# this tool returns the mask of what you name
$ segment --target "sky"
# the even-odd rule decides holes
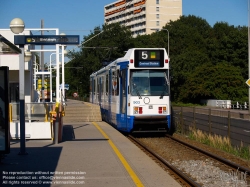
[[[93,31],[95,27],[99,26],[101,27],[104,23],[104,6],[115,1],[112,0],[72,0],[68,1],[64,0],[0,0],[0,29],[9,29],[9,25],[12,19],[17,18],[21,18],[25,23],[25,28],[40,28],[42,19],[44,23],[44,28],[59,28],[59,32],[69,35],[80,35],[80,39],[82,42],[83,37]],[[226,22],[230,25],[239,26],[248,26],[248,0],[182,0],[182,14],[186,16],[194,15],[206,20],[212,27],[217,22]],[[49,61],[49,55],[45,55],[45,61]],[[32,33],[39,35],[39,30],[38,33],[34,32]],[[68,48],[66,49],[72,49],[72,46]],[[49,34],[53,35],[56,33],[51,33]],[[159,0],[162,1],[166,0]]]

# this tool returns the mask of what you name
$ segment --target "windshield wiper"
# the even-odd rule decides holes
[[[139,99],[143,99],[142,98],[139,92],[135,83],[132,84],[136,92],[136,93],[139,97]]]
[[[164,99],[163,98],[165,91],[165,86],[164,89],[161,94],[160,97],[160,99]],[[166,86],[166,84],[163,85]]]
[[[167,85],[170,85],[169,79],[168,78],[165,72],[165,78]]]
[[[165,88],[168,84],[169,87],[170,83],[169,80],[165,72],[165,78],[166,82],[164,83],[164,87],[165,86],[163,91],[160,96],[160,99],[164,99],[163,98],[165,92]]]

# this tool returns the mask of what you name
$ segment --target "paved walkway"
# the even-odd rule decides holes
[[[181,186],[164,171],[150,158],[115,129],[105,122],[91,123],[93,122],[77,122],[79,123],[65,124],[63,132],[64,134],[62,142],[56,145],[52,144],[52,140],[26,140],[26,147],[27,155],[18,155],[20,148],[19,141],[11,141],[11,153],[7,155],[0,165],[1,177],[0,175],[0,187],[7,187],[12,186],[25,187],[29,186],[34,187],[75,187],[79,186],[94,187],[127,187],[140,186],[157,187],[168,186],[177,187]],[[125,166],[121,159],[114,150],[111,145],[111,140],[126,162],[129,166]],[[106,138],[98,128],[102,129],[106,134]],[[129,167],[134,173],[128,170],[127,167]],[[136,180],[136,175],[139,180]]]

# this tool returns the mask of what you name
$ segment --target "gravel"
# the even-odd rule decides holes
[[[228,167],[203,155],[181,145],[167,138],[161,137],[163,138],[140,138],[141,142],[148,146],[169,162],[180,170],[186,173],[198,183],[205,187],[247,187],[247,174],[239,171],[234,171]],[[222,157],[245,167],[249,167],[250,162],[236,157],[235,156],[194,141],[179,135],[175,135],[174,137],[198,147]]]
[[[234,186],[241,187],[247,187],[246,179],[246,175],[237,176],[239,175],[237,174],[242,174],[242,172],[226,172],[222,170],[218,167],[214,166],[212,161],[206,160],[207,161],[199,160],[191,160],[187,161],[176,161],[172,163],[172,164],[180,170],[184,171],[189,174],[192,178],[195,178],[197,183],[204,184],[201,186],[208,187],[230,187]]]

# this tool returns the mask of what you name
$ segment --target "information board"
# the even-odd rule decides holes
[[[57,44],[68,45],[77,45],[80,43],[79,36],[80,35],[27,35],[15,35],[14,38],[14,44],[18,45],[22,44],[22,45],[26,44],[39,45],[53,45]]]

